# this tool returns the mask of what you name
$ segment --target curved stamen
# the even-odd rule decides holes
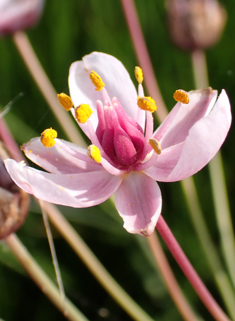
[[[146,122],[145,139],[144,148],[139,158],[140,161],[144,160],[147,154],[150,150],[149,140],[151,136],[152,138],[154,126],[152,114],[149,112],[145,112],[146,114]]]

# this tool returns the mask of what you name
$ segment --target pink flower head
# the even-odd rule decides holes
[[[0,37],[7,34],[11,34],[19,30],[22,30],[30,27],[36,24],[41,15],[44,3],[44,0],[0,0]]]
[[[128,73],[120,61],[110,55],[95,52],[84,57],[82,61],[74,62],[70,68],[69,79],[69,84],[72,101],[76,108],[66,105],[71,111],[79,125],[92,142],[89,150],[77,146],[71,143],[55,138],[54,131],[45,130],[45,140],[53,138],[53,143],[45,147],[41,142],[40,138],[35,138],[24,144],[22,148],[28,158],[49,172],[40,171],[10,159],[6,160],[6,166],[13,180],[23,189],[39,198],[49,202],[78,208],[94,206],[103,202],[116,192],[115,202],[117,210],[124,221],[124,228],[131,233],[138,233],[146,236],[151,234],[155,227],[162,208],[162,201],[160,189],[156,181],[169,182],[181,180],[196,173],[210,161],[222,144],[228,132],[231,122],[230,104],[224,89],[217,99],[217,92],[210,88],[187,92],[179,91],[183,96],[182,102],[178,102],[158,129],[153,132],[153,120],[151,112],[140,109],[137,103],[137,96],[152,107],[151,97],[144,97],[141,81],[139,81],[138,95]]]

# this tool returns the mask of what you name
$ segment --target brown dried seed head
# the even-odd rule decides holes
[[[4,163],[2,159],[6,156],[1,145],[0,146],[0,239],[4,239],[10,234],[16,231],[23,223],[26,217],[28,212],[29,202],[29,195],[18,187],[13,181],[6,170]]]
[[[227,18],[227,13],[217,0],[168,0],[167,5],[168,19],[170,32],[173,42],[182,49],[192,51],[198,49],[204,49],[212,46],[219,40],[225,25]]]

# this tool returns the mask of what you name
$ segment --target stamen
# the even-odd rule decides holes
[[[136,80],[137,80],[139,84],[142,84],[144,78],[143,76],[143,72],[141,68],[137,66],[136,66],[134,70]]]
[[[57,94],[57,99],[58,97],[59,102],[63,108],[67,111],[68,111],[72,108],[73,104],[72,100],[69,96],[64,93],[59,93],[61,94]]]
[[[173,97],[175,100],[180,102],[184,104],[188,104],[189,102],[189,97],[186,91],[179,89],[181,90],[176,90],[173,96]]]
[[[54,129],[50,128],[49,129],[45,129],[41,134],[41,143],[46,147],[50,147],[54,146],[55,142],[55,138],[57,137],[57,133]]]
[[[96,162],[99,163],[101,163],[101,154],[99,148],[94,145],[89,145],[87,149],[88,149],[88,156]]]
[[[154,150],[157,154],[161,154],[162,151],[160,143],[154,138],[150,138],[149,141],[149,143]]]
[[[92,114],[93,112],[88,104],[83,104],[79,105],[79,106],[75,108],[75,114],[76,118],[78,121],[78,122],[82,123],[86,123],[89,118]]]
[[[102,89],[105,85],[102,80],[100,76],[94,71],[93,70],[90,74],[90,78],[94,86],[95,86],[97,91],[103,90]]]
[[[148,111],[152,113],[157,110],[157,107],[155,101],[150,97],[138,97],[137,99],[137,103],[140,108],[144,110]]]

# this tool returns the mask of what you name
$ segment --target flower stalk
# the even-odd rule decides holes
[[[232,320],[235,320],[235,308],[234,304],[235,300],[235,295],[229,279],[223,267],[220,259],[218,255],[215,247],[210,236],[199,202],[195,188],[195,184],[194,184],[192,179],[188,178],[181,182],[182,189],[189,209],[189,213],[192,221],[200,243],[206,259],[212,272],[220,294],[224,301],[224,303]]]
[[[168,113],[163,99],[155,76],[153,71],[153,67],[151,61],[144,38],[139,21],[137,12],[135,6],[134,1],[132,0],[124,1],[126,0],[121,0],[121,2],[127,23],[133,44],[137,58],[139,64],[143,70],[144,73],[147,91],[150,93],[157,103],[158,109],[156,116],[160,123],[165,119]]]
[[[64,288],[60,271],[55,248],[51,231],[49,222],[48,217],[44,209],[42,204],[43,202],[39,200],[39,204],[41,209],[43,220],[46,232],[49,245],[53,263],[56,276],[57,282],[61,296],[62,300],[64,303],[65,305],[65,295]]]
[[[227,316],[222,310],[217,303],[213,298],[201,280],[191,264],[183,252],[163,218],[164,217],[160,216],[156,227],[159,233],[163,239],[170,251],[173,256],[183,272],[206,307],[216,321],[228,321],[230,320]]]
[[[72,248],[76,254],[80,257],[83,262],[103,287],[114,299],[134,320],[139,321],[154,321],[151,317],[147,315],[145,311],[137,304],[133,300],[120,286],[113,278],[104,267],[84,242],[78,234],[55,206],[49,203],[43,202],[43,207],[47,213],[50,220],[54,226],[68,243]]]
[[[40,63],[30,43],[26,34],[22,31],[19,31],[13,34],[13,40],[25,64],[34,80],[41,92],[43,96],[53,112],[58,121],[70,140],[79,145],[85,147],[86,145],[81,135],[78,135],[78,131],[76,127],[64,109],[60,105],[57,98],[57,94]]]
[[[11,251],[24,268],[26,271],[41,290],[53,303],[63,314],[68,320],[73,321],[90,321],[66,298],[62,298],[57,288],[48,277],[36,262],[15,234],[11,234],[4,240],[7,245]]]
[[[152,252],[154,258],[160,271],[165,283],[170,295],[171,295],[172,299],[179,311],[181,315],[185,321],[198,321],[199,319],[195,314],[181,290],[177,282],[168,262],[156,233],[154,233],[148,237],[147,241]]]
[[[221,294],[231,316],[234,318],[234,292],[230,284],[227,276],[223,269],[216,251],[214,247],[207,229],[197,195],[194,182],[192,178],[188,178],[182,181],[181,183],[186,199],[188,203],[191,217],[198,236],[214,275]],[[126,2],[123,0],[122,3],[125,15],[128,25],[130,33],[134,46],[137,58],[141,66],[148,65],[152,66],[149,62],[150,59],[148,53],[142,56],[139,48],[144,47],[147,51],[143,36],[133,1]],[[206,62],[205,57],[199,49],[192,52],[192,58],[194,69],[195,80],[198,88],[207,87],[208,85],[208,80],[206,68]],[[146,83],[155,81],[155,75],[152,76],[153,68],[150,73],[145,73],[145,79]],[[154,91],[153,87],[149,87],[149,92],[153,95]],[[159,115],[160,122],[164,120],[161,113]],[[191,202],[192,198],[197,206],[193,207]],[[231,235],[231,225],[226,224]],[[230,254],[230,264],[235,256],[231,255]],[[235,245],[230,242],[230,244],[226,249],[232,249],[231,244]],[[220,197],[215,197],[219,195],[218,192],[214,198],[218,200]],[[230,269],[230,272],[234,273],[235,269]],[[235,251],[229,251],[226,253],[235,253]],[[164,107],[164,102],[159,105]],[[188,184],[192,188],[187,188]],[[222,198],[226,201],[226,196]],[[222,208],[226,210],[226,205]],[[215,171],[213,177],[216,177]],[[157,105],[158,103],[158,99],[156,99]],[[227,218],[226,222],[230,222]],[[213,167],[210,164],[209,168]],[[223,211],[219,212],[223,214]],[[229,240],[232,240],[231,236]]]
[[[81,144],[80,143],[80,145],[81,145]],[[143,232],[143,234],[144,234],[144,233]]]
[[[113,298],[135,321],[153,321],[149,315],[128,295],[112,277],[99,261],[73,228],[54,205],[44,202],[40,202],[42,208],[47,214],[50,220],[54,226],[75,252],[81,259],[90,271]],[[47,288],[48,284],[50,298],[61,311],[64,311],[64,302],[63,295],[59,294],[59,292],[54,296],[55,292],[53,286],[51,288],[51,283],[46,284],[48,280],[51,282],[40,270],[40,269],[16,236],[12,234],[7,238],[6,242],[14,254],[18,254],[17,258],[25,268],[29,268],[27,271],[32,279],[40,286],[41,283],[43,288]],[[10,132],[5,124],[3,119],[0,119],[0,136],[5,144],[9,143],[11,147],[10,151],[9,151],[12,157],[17,157],[18,162],[22,160],[22,155]],[[71,319],[71,321],[87,321],[87,319]],[[27,264],[23,265],[26,257],[27,261],[32,263],[28,266]],[[67,299],[64,300],[67,304]]]
[[[39,171],[9,159],[5,161],[6,167],[12,178],[22,189],[42,200],[54,203],[78,208],[98,205],[116,192],[115,204],[127,231],[147,236],[153,232],[161,211],[162,200],[160,189],[156,181],[170,182],[179,180],[192,175],[206,165],[219,149],[225,138],[229,129],[231,121],[231,113],[229,101],[224,89],[217,99],[217,91],[210,88],[188,92],[180,90],[176,92],[177,103],[163,123],[154,133],[152,116],[153,106],[152,97],[144,97],[142,85],[138,85],[138,95],[125,68],[116,58],[103,53],[93,52],[81,61],[74,62],[70,67],[69,82],[71,96],[74,106],[86,106],[85,111],[89,107],[92,112],[86,113],[86,122],[80,122],[77,113],[77,108],[71,108],[72,114],[83,131],[97,148],[95,154],[101,154],[101,160],[88,154],[87,149],[81,148],[74,144],[55,138],[55,145],[53,136],[53,144],[42,144],[42,137],[35,138],[23,145],[22,149],[28,158],[48,171],[46,172]],[[137,97],[143,97],[148,100],[145,106],[138,107]],[[217,135],[212,137],[210,129],[213,125],[218,127]],[[152,138],[156,144],[156,154],[151,148],[150,143]],[[92,82],[89,75],[93,74],[95,69],[95,76]]]
[[[235,241],[232,222],[227,193],[225,182],[223,166],[221,154],[219,151],[216,156],[211,161],[208,166],[209,166],[209,172],[212,185],[212,191],[218,228],[220,233],[222,251],[233,286],[235,289]],[[192,52],[192,63],[196,88],[200,88],[208,85],[208,78],[206,58],[205,52],[201,50]],[[233,316],[235,320],[235,310],[233,304]],[[235,298],[235,295],[233,291],[233,298]]]

